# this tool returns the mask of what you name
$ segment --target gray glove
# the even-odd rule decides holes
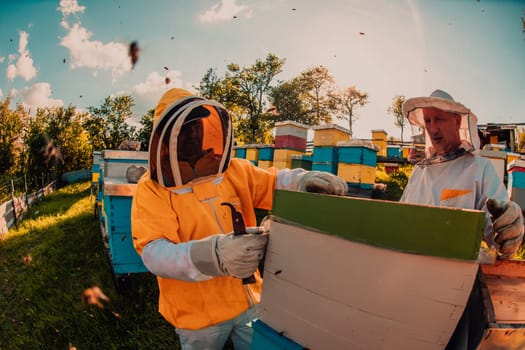
[[[142,176],[147,170],[147,168],[143,166],[140,166],[132,165],[127,168],[126,173],[126,179],[128,183],[138,183],[138,182]]]
[[[250,227],[245,230],[249,233],[244,235],[222,234],[216,234],[201,240],[193,241],[190,250],[190,257],[195,267],[202,273],[211,276],[224,276],[229,275],[238,278],[245,278],[251,276],[257,269],[259,263],[263,257],[268,239],[268,233],[264,232],[262,227]]]
[[[486,205],[488,210],[491,215],[491,219],[493,223],[494,236],[494,240],[496,244],[500,259],[507,259],[513,256],[519,248],[522,243],[524,232],[524,224],[522,212],[520,206],[511,200],[505,203],[500,203],[494,199],[488,199]]]
[[[333,174],[327,172],[315,171],[308,171],[303,174],[299,174],[300,177],[297,183],[297,190],[303,192],[310,192],[330,194],[339,195],[345,195],[348,191],[348,186],[346,182],[340,177]]]

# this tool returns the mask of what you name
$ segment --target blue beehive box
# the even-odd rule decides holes
[[[316,146],[313,151],[312,160],[314,162],[325,163],[323,162],[337,163],[338,161],[338,147],[330,147],[332,146],[324,147]]]
[[[398,158],[402,156],[401,149],[399,146],[395,145],[390,145],[388,146],[387,147],[387,157],[389,157]]]
[[[337,173],[338,167],[338,163],[326,162],[312,162],[312,165],[311,170],[316,171],[320,171],[329,172],[336,175]]]
[[[508,188],[513,189],[517,188],[521,189],[525,189],[525,172],[512,171],[514,172],[508,172]]]
[[[108,252],[112,269],[117,277],[128,274],[148,271],[144,265],[141,258],[134,249],[131,234],[131,203],[137,185],[133,183],[128,183],[126,179],[126,173],[129,166],[134,165],[148,167],[148,152],[113,150],[104,150],[101,155],[104,160],[99,179],[99,187],[97,197],[97,207],[100,197],[100,209],[96,208],[100,214],[100,221],[103,232],[104,242]]]
[[[251,346],[251,350],[303,350],[304,347],[295,342],[283,335],[277,332],[262,321],[258,320],[253,323],[253,334]]]
[[[369,190],[373,189],[374,185],[375,184],[361,183],[347,182],[347,184],[349,188],[353,188]]]
[[[339,162],[351,164],[361,164],[375,167],[377,164],[377,154],[376,150],[367,147],[361,146],[340,146],[338,152],[338,158]]]
[[[136,185],[125,183],[125,180],[104,178],[103,181],[104,192],[103,199],[103,218],[102,222],[104,226],[106,243],[109,251],[110,261],[115,274],[119,275],[133,273],[147,272],[148,271],[144,265],[141,258],[134,248],[131,233],[131,210],[132,198]]]
[[[238,147],[236,148],[235,149],[235,157],[238,158],[246,159],[246,148],[244,147]]]
[[[258,158],[259,160],[272,161],[274,156],[274,147],[269,145],[265,146],[262,146],[258,147],[259,151]]]

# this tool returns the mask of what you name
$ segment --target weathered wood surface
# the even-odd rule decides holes
[[[485,213],[478,211],[423,206],[373,200],[286,191],[276,191],[273,208],[269,243],[266,256],[260,320],[308,349],[443,349],[452,334],[468,300],[478,268],[477,259],[483,230]]]
[[[477,264],[473,262],[410,254],[384,249],[350,241],[287,224],[273,221],[270,232],[270,240],[266,256],[260,320],[307,348],[317,349],[443,349],[463,312],[477,271]]]
[[[503,324],[520,324],[525,327],[525,261],[521,260],[499,260],[493,265],[481,265],[485,283],[490,297],[493,309],[492,315],[494,319],[489,320],[489,322]]]
[[[511,327],[490,327],[487,331],[481,343],[478,348],[478,350],[518,350],[525,349],[525,328],[521,327],[517,328]]]

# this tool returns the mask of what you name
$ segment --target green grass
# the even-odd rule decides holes
[[[94,199],[90,195],[89,182],[67,186],[51,194],[31,210],[24,221],[0,240],[0,349],[67,349],[71,346],[82,349],[178,349],[179,345],[174,329],[160,315],[157,310],[158,289],[155,277],[149,273],[133,275],[132,283],[128,288],[116,290],[107,254],[103,246],[99,223],[93,214]],[[97,285],[110,298],[103,309],[82,302],[83,290]]]

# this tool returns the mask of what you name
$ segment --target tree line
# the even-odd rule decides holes
[[[33,117],[19,103],[14,109],[10,109],[11,97],[7,96],[0,104],[0,184],[10,178],[24,176],[32,177],[47,173],[61,174],[65,172],[91,167],[93,150],[116,149],[125,141],[140,141],[140,150],[147,150],[153,123],[153,108],[140,118],[140,127],[134,127],[127,122],[133,115],[134,99],[128,95],[114,97],[107,96],[99,106],[88,107],[86,112],[79,111],[75,106],[38,108]],[[340,88],[326,67],[318,66],[307,69],[294,78],[282,81],[275,78],[281,72],[286,61],[270,53],[266,58],[246,67],[233,63],[227,65],[225,75],[219,76],[215,68],[208,69],[197,88],[199,95],[223,103],[231,114],[235,131],[236,144],[261,143],[272,143],[272,130],[276,122],[290,120],[309,126],[333,123],[335,119],[346,120],[350,133],[358,116],[357,109],[368,104],[368,94],[354,86]],[[387,111],[396,117],[395,124],[402,127],[406,124],[400,112],[400,103],[405,100],[403,96],[396,96]]]

